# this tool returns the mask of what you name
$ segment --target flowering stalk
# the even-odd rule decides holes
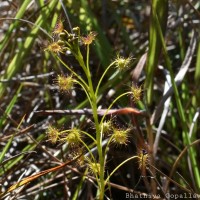
[[[91,98],[93,114],[94,122],[95,122],[96,136],[97,147],[99,159],[99,185],[100,189],[99,194],[99,199],[103,199],[104,197],[104,191],[105,187],[104,182],[104,169],[105,163],[104,156],[102,150],[102,137],[100,129],[100,124],[98,119],[97,104],[97,97],[94,91],[93,85],[92,82],[90,70],[89,65],[89,44],[87,44],[87,56],[86,61],[87,73],[86,75],[88,80],[90,96]]]
[[[49,45],[46,49],[47,50],[57,54],[57,58],[72,74],[68,77],[58,76],[58,82],[59,86],[63,91],[67,91],[72,88],[75,83],[80,85],[82,87],[86,94],[92,110],[95,126],[96,134],[96,138],[94,138],[88,134],[80,130],[75,128],[68,130],[63,131],[56,135],[49,135],[54,139],[54,143],[59,139],[62,141],[66,141],[71,147],[79,146],[81,142],[91,156],[91,160],[88,160],[88,165],[96,176],[97,182],[99,187],[97,195],[100,200],[104,200],[105,185],[107,184],[109,176],[105,182],[105,161],[106,163],[105,155],[108,149],[108,145],[112,142],[119,144],[125,144],[128,140],[128,135],[129,129],[125,130],[119,129],[115,129],[114,127],[102,127],[103,124],[105,126],[104,119],[107,113],[102,117],[101,121],[99,121],[98,116],[97,104],[98,92],[103,79],[110,68],[114,66],[120,71],[130,66],[131,59],[130,57],[126,59],[118,55],[116,59],[110,64],[104,72],[99,81],[95,89],[93,85],[89,63],[90,44],[93,42],[97,34],[95,32],[91,32],[85,37],[80,37],[80,29],[77,27],[73,29],[73,34],[68,33],[63,27],[61,23],[59,23],[54,31],[55,36],[58,40]],[[70,51],[73,55],[79,64],[83,71],[86,77],[87,81],[86,81],[80,76],[64,62],[59,56],[60,53],[65,53],[66,50]],[[86,143],[82,139],[80,133],[83,133],[90,137],[93,140],[97,147],[98,157],[97,161],[91,151],[91,147],[88,147]],[[102,146],[103,134],[103,129],[106,128],[108,132],[110,131],[114,133],[110,138],[104,151]],[[80,49],[80,42],[86,46],[86,58],[85,62]],[[126,92],[115,99],[109,107],[107,111],[108,111],[118,99],[130,93],[131,92]],[[53,129],[49,129],[50,133],[55,130]],[[67,134],[63,137],[59,134]],[[109,121],[107,125],[112,124]],[[120,167],[120,164],[116,169]],[[114,169],[113,173],[116,171]]]

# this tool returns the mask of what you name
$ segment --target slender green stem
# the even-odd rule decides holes
[[[127,92],[125,93],[124,93],[115,98],[110,105],[106,111],[104,115],[101,120],[100,124],[102,124],[105,118],[105,117],[115,102],[117,101],[122,97],[128,94],[131,94],[131,92]]]
[[[90,72],[89,63],[89,55],[90,47],[91,46],[87,45],[87,52],[86,61],[86,65],[88,72]]]
[[[79,63],[87,77],[87,68],[84,62],[83,57],[79,49],[78,50],[77,55],[75,52],[74,55],[76,59]]]
[[[56,56],[56,58],[69,70],[74,76],[75,74],[75,78],[76,77],[83,83],[86,88],[87,88],[87,85],[85,81],[75,72],[62,60],[59,56]]]
[[[102,81],[108,71],[116,62],[117,61],[115,61],[111,63],[106,69],[102,75],[100,79],[96,88],[95,96],[96,95],[97,97],[99,89],[99,88]]]
[[[98,118],[97,107],[97,97],[94,91],[93,85],[92,82],[90,70],[89,65],[89,45],[87,45],[87,73],[88,83],[89,85],[91,98],[93,102],[92,111],[93,109],[93,115],[95,123],[96,132],[97,148],[99,157],[100,169],[99,177],[100,181],[99,185],[100,187],[100,197],[98,198],[103,199],[104,197],[104,191],[105,187],[104,180],[104,158],[102,150],[102,135],[100,130],[100,126]]]
[[[88,85],[86,89],[83,84],[79,81],[75,81],[76,83],[80,85],[85,92],[85,94],[86,94],[91,106],[93,105],[91,98],[89,94],[89,91],[87,90],[89,90],[88,87]]]
[[[88,146],[84,141],[80,139],[81,142],[85,147],[88,151],[90,155],[94,162],[96,161],[96,160],[93,155],[93,153],[92,153],[90,148]]]
[[[102,200],[103,200],[104,196],[105,187],[104,180],[104,158],[102,150],[102,137],[100,129],[100,126],[98,118],[97,107],[97,97],[94,91],[94,89],[91,76],[89,64],[89,45],[87,45],[87,51],[86,66],[85,64],[81,53],[79,49],[78,50],[76,55],[75,53],[75,57],[84,71],[88,81],[88,93],[91,101],[91,105],[93,113],[94,123],[95,121],[96,135],[97,149],[99,157],[100,169],[98,185],[99,184],[100,197],[98,197]]]
[[[116,167],[110,174],[105,181],[105,184],[107,184],[111,176],[123,165],[129,161],[133,159],[138,158],[138,156],[133,156],[125,160]]]

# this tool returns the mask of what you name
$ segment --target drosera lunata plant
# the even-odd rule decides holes
[[[96,85],[94,84],[89,63],[90,59],[90,46],[97,37],[97,32],[91,32],[86,36],[81,36],[79,27],[72,28],[72,33],[67,32],[65,29],[61,29],[62,31],[54,31],[54,41],[46,49],[55,54],[55,56],[69,72],[69,76],[58,75],[57,82],[61,92],[68,92],[74,88],[74,84],[80,85],[86,95],[88,101],[91,108],[91,113],[93,117],[95,134],[92,135],[76,127],[58,132],[55,135],[49,136],[49,140],[52,136],[52,142],[55,143],[59,141],[62,143],[67,143],[71,150],[73,155],[78,155],[81,159],[82,166],[86,166],[87,167],[86,171],[95,178],[98,186],[97,189],[96,198],[101,200],[104,199],[107,188],[109,189],[110,179],[120,167],[121,167],[126,163],[132,160],[137,160],[141,176],[144,176],[144,181],[147,188],[149,186],[149,182],[146,176],[146,171],[151,174],[155,181],[153,179],[153,184],[157,183],[156,185],[160,187],[159,183],[154,176],[156,168],[152,168],[152,159],[148,149],[142,148],[135,155],[125,159],[119,164],[109,173],[106,170],[107,158],[107,154],[111,145],[116,147],[129,145],[131,127],[116,127],[112,121],[112,119],[107,120],[106,116],[112,114],[125,114],[129,113],[136,114],[143,114],[145,113],[134,108],[128,107],[115,110],[112,110],[113,105],[122,98],[129,96],[135,104],[142,101],[142,94],[143,90],[141,86],[134,85],[130,87],[128,91],[118,95],[110,104],[107,109],[99,110],[98,107],[100,96],[100,87],[107,73],[111,68],[116,69],[118,73],[131,67],[132,57],[124,58],[118,54],[115,60],[107,67],[98,80]],[[64,62],[59,54],[65,54],[66,51],[71,53],[74,57],[83,73],[81,74],[77,72],[65,62]],[[82,52],[80,49],[81,44],[85,46],[84,50],[86,50],[86,56],[83,56]],[[84,140],[86,137],[91,139],[92,143],[88,145]],[[55,44],[57,50],[52,49],[52,44]],[[55,129],[49,128],[49,133]],[[99,118],[99,113],[103,117]]]
[[[101,121],[99,119],[98,112],[98,108],[99,88],[105,76],[109,69],[114,68],[120,71],[127,69],[131,64],[132,58],[130,57],[126,58],[122,57],[118,54],[116,58],[106,69],[100,78],[96,87],[93,83],[90,68],[89,62],[90,50],[90,46],[96,38],[97,34],[96,32],[91,32],[86,36],[81,36],[79,27],[72,28],[72,33],[67,32],[63,27],[60,21],[53,31],[54,37],[54,41],[45,49],[55,54],[56,58],[69,70],[70,75],[66,77],[62,75],[58,75],[57,79],[57,83],[59,87],[62,92],[71,90],[74,84],[80,85],[85,92],[88,100],[90,104],[94,121],[95,137],[92,136],[87,133],[76,128],[71,129],[62,131],[55,137],[51,132],[52,128],[48,129],[50,134],[49,138],[52,137],[54,144],[58,137],[61,142],[67,142],[70,146],[82,145],[88,152],[91,158],[86,158],[86,162],[87,162],[90,169],[95,175],[98,186],[97,197],[99,199],[104,199],[105,187],[107,183],[105,180],[105,176],[106,154],[109,148],[107,147],[112,143],[119,145],[126,144],[128,141],[128,136],[130,129],[123,129],[115,128],[111,120],[106,120],[105,117],[108,112],[115,102],[122,97],[132,93],[131,91],[126,93],[122,94],[114,100],[110,106],[104,114]],[[80,67],[83,71],[84,75],[81,76],[63,61],[59,54],[63,54],[67,51],[69,52],[74,56],[78,63]],[[94,144],[90,147],[84,142],[83,135],[91,138]],[[80,49],[80,45],[84,45],[86,48],[86,58],[84,58]],[[96,146],[98,154],[97,159],[90,150]],[[108,142],[105,149],[103,146],[103,140],[105,137],[109,137]],[[50,136],[53,135],[54,137]]]
[[[142,1],[136,4],[131,1],[124,3],[120,1],[113,1],[106,5],[101,4],[95,5],[96,1],[71,1],[64,5],[69,9],[72,23],[80,23],[81,31],[88,32],[87,36],[81,34],[78,40],[85,65],[87,45],[90,45],[90,67],[93,84],[98,100],[98,111],[103,150],[105,161],[104,177],[106,194],[112,199],[119,199],[119,193],[123,195],[124,191],[123,186],[142,192],[150,191],[151,184],[144,186],[144,176],[149,183],[159,180],[164,191],[175,194],[182,192],[170,178],[199,193],[198,161],[196,165],[194,159],[198,160],[199,140],[198,127],[199,117],[199,98],[198,81],[200,56],[198,34],[193,35],[194,29],[198,31],[194,25],[199,19],[198,10],[200,5],[198,1],[176,1],[154,0],[149,3]],[[66,45],[67,40],[71,45],[78,37],[75,30],[68,24],[69,32],[64,30],[63,24],[60,19],[52,32],[54,34],[48,36],[45,32],[55,25],[58,16],[61,12],[59,1],[34,1],[34,6],[26,6],[31,3],[27,1],[18,9],[8,9],[8,4],[3,5],[5,12],[0,13],[3,26],[0,35],[2,41],[1,50],[2,63],[1,86],[1,112],[5,114],[1,128],[2,191],[22,177],[22,169],[30,169],[36,166],[41,177],[43,168],[49,172],[57,171],[61,166],[55,170],[49,170],[50,166],[55,164],[50,161],[56,161],[59,165],[68,160],[72,161],[78,156],[77,160],[79,175],[74,176],[71,170],[61,170],[65,173],[49,173],[47,178],[54,181],[55,175],[68,179],[64,183],[66,194],[72,192],[69,198],[76,199],[83,198],[85,188],[92,184],[92,191],[87,189],[87,194],[93,196],[96,189],[100,174],[100,166],[96,142],[96,130],[94,121],[91,117],[92,110],[89,101],[80,87],[80,83],[87,88],[88,82],[80,66],[73,57],[72,53]],[[50,79],[38,79],[43,73],[48,71],[53,61],[49,56],[49,52],[59,55],[62,60],[70,65],[69,74],[64,68],[56,80],[58,87],[52,87],[46,84]],[[16,190],[11,196],[18,198],[25,198],[24,194],[33,196],[38,193],[43,179],[37,179],[37,185],[33,183],[28,185],[23,189]],[[39,196],[53,197],[51,191],[59,198],[63,193],[61,187],[56,188],[58,184],[62,184],[59,180],[51,186],[43,186]],[[61,108],[69,110],[59,110],[61,114],[55,117],[39,118],[32,114],[38,107],[45,113],[45,108],[54,109],[54,102],[57,109]],[[116,64],[126,59],[121,56],[130,52],[136,58],[136,62],[126,67],[127,71],[123,72],[124,68],[119,69]],[[179,95],[175,98],[163,89],[164,83],[169,86],[170,78],[176,81]],[[18,119],[25,114],[27,116],[19,133],[13,135],[13,119]],[[141,116],[131,116],[135,106],[150,112],[146,112],[150,119],[149,125]],[[113,140],[114,133],[128,130],[127,135],[127,141],[123,144],[115,143],[119,140]],[[45,51],[44,57],[38,49],[44,36],[52,39]],[[53,145],[40,146],[44,136],[44,129],[47,124],[52,124],[47,131],[49,140]],[[38,156],[29,155],[30,161],[20,155],[26,155],[28,150],[34,150],[38,152],[39,147],[44,153]],[[140,131],[147,141],[149,149],[140,146],[136,134],[140,135]],[[110,62],[112,49],[120,52],[115,58],[122,58],[107,68]],[[12,154],[6,153],[14,142],[18,144]],[[29,82],[22,83],[23,88],[14,95],[18,84],[25,80]],[[166,1],[169,5],[169,14],[162,17],[162,10],[166,11]],[[30,129],[24,134],[23,130],[34,122],[34,130]],[[142,83],[144,94],[141,99],[138,88]],[[164,36],[162,25],[167,25],[166,34],[167,41]],[[149,136],[151,132],[158,140],[157,144],[153,136],[150,144]],[[60,87],[61,95],[50,90]],[[37,139],[38,143],[31,139],[26,140],[28,131],[33,139]],[[73,70],[83,79],[83,83],[74,75]],[[156,193],[160,193],[161,187],[156,183]],[[168,75],[170,67],[169,62],[175,75]],[[31,35],[27,32],[31,26],[26,26],[27,21],[32,27]],[[97,78],[103,73],[105,74],[99,83]],[[37,14],[32,17],[26,20],[31,12]],[[91,46],[95,46],[96,54],[91,51]],[[44,88],[32,86],[36,82]],[[75,193],[73,188],[80,179]],[[129,157],[135,151],[137,152],[134,158]],[[171,97],[166,101],[165,92]],[[12,95],[17,96],[17,101],[13,101]],[[102,7],[102,15],[96,15]],[[76,129],[82,137],[76,137]],[[132,93],[123,94],[124,91],[131,91]],[[46,103],[41,105],[37,102],[44,102],[44,97]],[[186,158],[189,153],[190,160],[179,158]],[[123,96],[114,99],[119,93]],[[27,183],[34,179],[28,177]],[[145,20],[151,14],[150,21]],[[56,72],[50,72],[48,77],[54,74]],[[178,91],[174,86],[171,91]],[[18,180],[15,186],[20,187]],[[136,17],[132,17],[132,13],[136,13]],[[161,24],[162,35],[160,31],[159,24]],[[164,111],[159,105],[165,106]],[[68,76],[73,81],[67,81]],[[64,169],[69,169],[72,163]],[[163,171],[170,177],[165,176],[162,172]],[[118,184],[118,190],[113,184]],[[53,191],[47,189],[56,187]],[[129,29],[130,23],[134,28]],[[25,102],[32,103],[27,105],[27,110]],[[44,30],[42,34],[37,30]],[[99,33],[92,32],[88,30],[94,30]],[[124,112],[125,116],[118,116]],[[124,161],[127,157],[131,161]],[[185,153],[180,151],[183,147]],[[21,140],[24,145],[19,145]],[[32,174],[32,169],[27,171]],[[163,47],[163,51],[157,51]],[[55,63],[58,67],[58,59]],[[130,103],[131,107],[125,107]],[[75,177],[77,181],[73,185]],[[39,157],[40,162],[36,162]],[[29,79],[30,74],[33,78]]]
[[[134,190],[136,189],[140,191],[152,191],[151,183],[144,186],[144,180],[146,176],[147,183],[155,182],[157,177],[160,183],[162,179],[162,184],[163,190],[175,193],[177,192],[176,187],[174,187],[175,183],[160,172],[165,171],[171,177],[187,187],[193,184],[194,188],[197,186],[195,179],[200,176],[192,175],[192,169],[198,169],[197,165],[194,165],[191,167],[191,175],[189,176],[186,160],[180,163],[178,162],[176,164],[178,168],[171,167],[178,152],[186,143],[184,143],[185,139],[181,138],[180,132],[182,129],[180,118],[177,116],[177,108],[173,96],[172,96],[170,106],[166,119],[159,120],[164,124],[163,129],[160,129],[160,142],[156,144],[158,151],[155,153],[155,149],[153,147],[154,138],[152,137],[152,143],[149,143],[148,133],[152,132],[152,136],[157,136],[159,131],[156,130],[157,123],[158,118],[162,113],[162,109],[157,110],[159,114],[157,120],[152,119],[151,124],[148,124],[141,116],[132,116],[126,113],[132,113],[135,106],[145,109],[143,98],[142,99],[140,90],[137,87],[146,79],[151,77],[151,68],[147,69],[145,74],[142,72],[148,65],[142,64],[139,61],[138,64],[134,70],[137,73],[135,74],[130,73],[130,70],[133,70],[132,66],[136,63],[125,65],[126,67],[124,68],[124,59],[121,55],[126,55],[127,52],[132,52],[132,54],[137,59],[141,57],[144,63],[146,62],[143,56],[141,56],[145,52],[142,49],[147,49],[147,45],[149,43],[149,48],[150,49],[151,43],[154,47],[158,45],[153,45],[159,42],[156,38],[152,39],[152,43],[146,38],[147,34],[140,34],[141,30],[139,30],[139,35],[137,31],[137,26],[134,27],[134,30],[126,31],[125,35],[123,32],[120,32],[119,28],[118,36],[120,36],[122,40],[119,37],[113,37],[115,34],[110,33],[111,28],[102,30],[101,23],[95,23],[99,21],[91,15],[90,4],[84,15],[88,17],[83,18],[86,19],[87,18],[86,23],[83,22],[81,19],[84,16],[80,13],[80,21],[84,28],[94,27],[92,30],[96,30],[98,32],[98,36],[96,32],[89,32],[88,35],[84,35],[80,34],[80,38],[76,32],[76,30],[70,31],[70,33],[66,32],[61,20],[53,30],[53,35],[50,36],[54,39],[49,43],[50,45],[44,50],[52,52],[56,55],[54,57],[59,56],[62,61],[69,63],[70,66],[69,73],[65,69],[62,70],[62,75],[57,76],[56,81],[62,94],[58,96],[57,91],[52,97],[61,100],[60,103],[64,103],[64,109],[72,108],[73,110],[61,110],[63,116],[61,119],[57,120],[56,127],[50,126],[47,132],[49,132],[48,140],[50,140],[57,149],[52,148],[51,144],[49,149],[47,144],[45,147],[46,152],[43,159],[40,157],[40,162],[33,163],[40,165],[42,162],[47,165],[41,167],[49,168],[49,164],[52,164],[50,159],[46,156],[48,152],[58,152],[55,158],[49,154],[50,158],[61,164],[67,160],[74,160],[78,156],[77,160],[78,168],[75,168],[81,176],[74,176],[69,180],[68,177],[73,175],[71,170],[63,170],[63,177],[67,179],[64,183],[66,187],[66,194],[68,190],[71,194],[77,193],[73,197],[72,199],[78,199],[79,195],[82,195],[88,185],[88,183],[93,184],[92,191],[100,187],[96,184],[100,180],[100,163],[96,145],[96,130],[93,118],[91,118],[91,113],[93,113],[90,105],[89,98],[86,97],[86,99],[80,86],[82,84],[82,87],[86,92],[89,90],[87,78],[86,79],[85,72],[82,72],[80,64],[76,64],[76,60],[74,60],[73,56],[66,57],[66,53],[69,55],[73,46],[72,43],[75,42],[78,36],[78,43],[79,43],[80,49],[85,64],[86,66],[86,58],[85,53],[87,49],[87,45],[93,46],[93,42],[96,43],[95,48],[98,53],[97,56],[101,60],[102,65],[99,66],[96,55],[91,57],[91,52],[89,61],[95,94],[97,96],[99,125],[100,124],[100,131],[102,136],[102,153],[104,157],[104,184],[105,185],[105,199],[106,199],[106,195],[110,196],[110,198],[117,199],[118,196],[115,191],[119,192],[120,194],[124,192],[124,189],[119,189],[120,186],[126,185],[129,190],[133,185]],[[190,129],[191,142],[198,138],[198,117],[196,117],[196,114],[199,114],[199,109],[196,110],[197,113],[194,113],[198,105],[196,98],[198,91],[193,89],[194,82],[188,80],[192,80],[194,69],[197,74],[199,67],[193,68],[193,70],[187,73],[187,78],[178,82],[185,81],[181,88],[186,88],[187,91],[183,90],[180,91],[180,100],[183,103],[183,107],[186,109],[183,112],[186,113],[187,125],[189,129],[190,123],[196,126]],[[166,53],[170,55],[170,60],[174,70],[175,69],[178,70],[179,66],[176,65],[178,59],[180,56],[178,55],[179,47],[181,51],[181,61],[187,61],[187,56],[184,56],[189,40],[186,38],[189,37],[192,38],[190,31],[185,34],[185,28],[187,26],[187,30],[190,27],[187,25],[189,23],[192,15],[188,13],[184,13],[190,17],[185,20],[183,19],[184,28],[180,23],[178,23],[179,34],[176,31],[173,31],[174,33],[167,32],[167,42],[166,46],[173,44],[174,48]],[[159,57],[152,53],[149,53],[148,60],[159,60],[159,71],[156,70],[152,78],[148,79],[152,81],[154,94],[153,96],[151,107],[148,105],[146,110],[150,111],[149,113],[145,113],[150,115],[151,110],[153,112],[154,106],[156,108],[161,98],[162,99],[161,91],[162,91],[165,78],[160,72],[164,72],[164,70],[160,70],[161,63],[166,72],[166,62],[163,62],[163,56]],[[118,63],[115,59],[112,61],[116,63],[111,65],[107,69],[104,64],[109,62],[103,62],[103,58],[108,61],[111,57],[109,53],[108,46],[106,45],[105,38],[102,38],[102,32],[105,34],[107,38],[115,39],[116,42],[112,44],[113,40],[110,40],[112,45],[114,45],[114,48],[123,54],[117,54]],[[2,165],[2,175],[6,177],[5,172],[9,175],[12,169],[17,173],[12,176],[16,180],[16,176],[20,172],[16,169],[13,163],[16,161],[13,159],[11,166],[7,167],[8,166],[6,162]],[[149,151],[138,144],[138,142],[136,134],[141,130],[149,144]],[[34,70],[34,75],[49,70],[44,67],[37,68],[37,66],[41,66],[41,64],[36,66],[35,62],[33,63],[35,66],[31,67],[28,65],[28,68]],[[18,52],[23,52],[26,51],[26,54],[23,53],[21,55],[27,55],[26,61],[29,63],[29,56],[35,55],[35,48],[31,48],[31,54],[27,50],[30,48],[21,49]],[[19,36],[17,32],[15,31],[11,33],[14,34],[10,41],[13,46],[19,38],[22,39],[21,30]],[[181,3],[180,2],[176,5],[177,12],[179,8],[183,14],[189,4]],[[27,113],[32,112],[32,106],[28,106],[28,109],[21,109],[21,99],[19,109],[20,108],[20,111],[16,112],[13,110],[14,113],[20,113],[24,111]],[[40,95],[34,95],[35,100],[44,97],[40,87],[35,90],[35,94],[37,94],[38,91]],[[48,66],[51,65],[51,59],[49,59],[48,52],[45,52],[46,58],[43,66]],[[138,6],[133,6],[132,2],[126,4],[126,8],[131,8],[131,12],[138,8]],[[76,182],[80,180],[76,192],[73,191],[75,184],[71,184],[75,178],[78,178]],[[43,120],[48,124],[52,124],[52,117],[49,117]],[[69,102],[67,97],[67,102],[73,103],[69,105],[66,105],[66,97],[69,93],[72,98]],[[75,1],[68,6],[70,7],[70,15],[73,16],[73,7],[72,4],[76,4]],[[179,16],[170,18],[173,22],[180,22]],[[6,63],[11,61],[7,59],[7,56],[2,56],[3,62],[7,66]],[[190,53],[189,58],[193,58],[193,64],[196,58],[195,53]],[[149,84],[143,83],[146,94],[149,88]],[[136,26],[135,20],[140,20],[141,13],[137,14],[136,19],[132,20]],[[52,28],[54,25],[57,17],[50,17],[50,20],[52,20]],[[10,45],[6,45],[8,50],[2,52],[9,52],[14,48]],[[162,139],[170,139],[172,146],[167,145],[166,149],[166,140]],[[175,177],[173,172],[183,172],[179,177]],[[48,95],[45,99],[48,104],[49,100],[51,100],[52,95]],[[21,96],[24,103],[25,98],[27,95],[23,95],[23,91],[20,91]],[[180,38],[180,45],[175,42],[178,34]],[[128,85],[128,91],[131,92],[123,93],[127,89],[120,86]],[[71,120],[71,125],[67,124],[70,118],[69,116],[65,116],[70,114],[70,116],[73,115]],[[104,72],[105,76],[100,77],[100,80],[95,78]],[[9,147],[2,141],[3,150]],[[126,179],[126,173],[131,171],[133,172],[129,174],[130,179]],[[192,3],[197,8],[200,5],[193,0]],[[76,18],[76,23],[78,22],[77,17],[78,17],[77,10],[75,10],[76,17],[73,17],[74,20]],[[138,37],[130,40],[127,40],[137,33]],[[61,166],[57,167],[53,171],[48,169],[48,172],[52,172],[58,169],[61,169]],[[133,107],[125,107],[128,104],[127,98]],[[46,123],[42,123],[43,126],[40,126],[43,132],[43,128],[46,127]],[[11,80],[9,77],[13,76],[4,77],[7,82]],[[113,183],[119,184],[117,189],[114,188]],[[13,89],[10,85],[7,87],[9,90],[6,91],[12,91]],[[134,157],[129,157],[132,156],[132,152],[138,151]],[[31,167],[30,162],[22,162],[27,163],[27,168]],[[8,127],[7,120],[2,127]],[[36,34],[36,39],[41,39],[40,35]],[[73,48],[73,51],[77,55],[77,48]],[[27,122],[37,122],[31,117],[33,120],[27,120]],[[191,147],[188,146],[185,152],[190,151]],[[193,183],[190,181],[189,177],[194,177]],[[193,119],[193,113],[196,121],[194,124],[192,120]],[[53,173],[48,175],[48,177],[57,175]],[[56,127],[64,126],[61,132],[61,128],[57,129]],[[28,74],[32,75],[33,72],[28,70]],[[70,47],[66,45],[66,41],[72,46]],[[188,50],[193,48],[192,42]],[[173,151],[174,147],[177,147],[178,151]],[[60,191],[60,187],[52,192]],[[150,5],[144,5],[145,10],[150,10],[145,8]],[[16,66],[16,61],[10,62]],[[155,188],[161,188],[158,183]],[[76,72],[79,75],[79,78],[73,72]],[[126,114],[126,116],[119,116],[120,114]],[[161,190],[154,191],[159,194]],[[48,105],[50,109],[53,105],[51,104]],[[163,177],[166,177],[167,180],[167,184]],[[137,164],[133,170],[133,164]],[[45,191],[45,195],[51,191]],[[125,73],[121,71],[128,69]],[[30,92],[32,94],[33,91],[31,87]],[[111,90],[115,92],[110,95]],[[146,99],[148,95],[143,94]],[[140,181],[138,176],[142,175]],[[57,107],[63,104],[56,104]],[[185,134],[188,131],[184,128]],[[3,134],[3,141],[6,141]],[[141,6],[145,2],[141,1]],[[132,86],[130,86],[132,76]],[[120,96],[113,100],[118,95],[121,94]],[[60,178],[62,174],[60,173],[58,174]],[[110,9],[107,9],[109,15]],[[23,20],[18,18],[14,20]],[[123,26],[120,21],[120,27]],[[9,100],[7,97],[3,100]],[[18,103],[12,103],[14,106]],[[104,106],[109,109],[103,109]],[[18,134],[12,137],[18,137]],[[88,193],[92,195],[91,190]],[[120,6],[119,10],[124,7]],[[173,10],[174,15],[176,12],[175,10]],[[49,29],[45,26],[42,28]],[[10,58],[13,57],[11,52]],[[90,25],[86,27],[86,23]],[[156,23],[152,23],[153,27]],[[12,80],[16,80],[14,76]],[[19,81],[23,80],[23,76]],[[31,136],[36,137],[32,133]],[[155,158],[155,162],[151,162]],[[121,20],[121,15],[118,15]],[[176,27],[173,28],[173,30],[176,30]],[[80,118],[77,115],[82,115]],[[37,143],[37,148],[40,147]],[[132,150],[127,153],[127,150]],[[25,188],[30,188],[30,183],[28,187]],[[12,113],[9,115],[13,117]],[[20,152],[17,150],[16,154]],[[155,171],[153,167],[156,166]],[[124,179],[123,184],[121,180]],[[136,181],[134,185],[133,180]],[[193,101],[194,97],[196,102]],[[37,120],[38,123],[42,122]],[[151,155],[154,157],[152,160]],[[172,2],[175,5],[175,1]],[[40,23],[34,23],[39,25]],[[51,23],[45,23],[46,25]],[[113,31],[116,27],[113,27]],[[171,39],[173,35],[173,41]],[[145,46],[143,46],[145,40]],[[154,64],[153,67],[157,67]],[[16,69],[12,67],[10,69]],[[87,123],[84,122],[87,119]],[[44,136],[41,133],[40,136]],[[193,146],[196,149],[196,145]],[[73,163],[69,164],[73,166]],[[71,166],[67,166],[65,169]],[[59,14],[60,12],[55,11]],[[6,154],[3,152],[2,155]],[[17,183],[18,187],[20,184]],[[64,194],[61,192],[60,195]],[[145,30],[145,25],[143,30]],[[171,52],[176,52],[175,54]],[[58,64],[58,59],[56,63]],[[7,71],[9,75],[9,70]],[[54,101],[49,101],[54,103]],[[74,114],[79,112],[79,114]],[[7,130],[6,132],[10,134]],[[123,132],[128,134],[123,134]],[[119,136],[121,136],[121,141]],[[39,174],[42,175],[43,172]],[[5,179],[2,180],[3,183]],[[90,24],[87,22],[90,21]],[[27,45],[24,45],[25,48]],[[119,68],[120,65],[122,68]],[[170,77],[173,79],[173,76]],[[59,151],[56,150],[59,148]],[[7,169],[4,169],[5,166]],[[176,57],[175,62],[174,59]]]

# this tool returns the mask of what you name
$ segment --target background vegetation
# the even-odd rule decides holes
[[[141,195],[159,195],[160,199],[167,198],[166,194],[177,195],[190,195],[200,194],[199,157],[200,148],[199,143],[200,61],[199,25],[200,21],[200,2],[196,0],[173,1],[167,0],[139,0],[131,1],[97,0],[63,1],[63,7],[60,0],[43,1],[19,0],[17,1],[0,1],[0,109],[0,169],[1,199],[126,199],[126,194]],[[72,77],[77,76],[89,82],[88,97],[80,84],[75,84],[72,90],[67,92],[58,90],[58,77],[69,77],[71,72],[75,72]],[[52,131],[76,130],[81,130],[81,145],[70,146],[69,140],[53,141],[52,137],[48,135]],[[59,35],[56,31],[61,20],[69,36],[67,49],[56,52],[48,47]],[[128,67],[123,70],[116,67],[109,68],[102,81],[97,95],[92,97],[91,86],[95,90],[102,75],[110,64],[128,58]],[[77,53],[73,47],[80,48],[84,62],[90,53],[85,77],[80,55],[76,57]],[[128,132],[125,138],[125,142],[113,136],[116,130]],[[108,133],[98,137],[103,122],[109,122]],[[90,45],[84,44],[93,33],[94,39]],[[80,35],[72,30],[73,27],[80,27]],[[95,119],[95,106],[98,106],[98,117]],[[111,110],[103,111],[111,106]],[[110,145],[105,148],[107,142]],[[117,101],[114,100],[121,95]]]

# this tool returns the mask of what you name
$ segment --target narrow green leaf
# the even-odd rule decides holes
[[[22,86],[21,84],[16,93],[6,108],[5,113],[0,119],[0,129],[2,128],[2,124],[3,126],[6,121],[7,116],[10,114],[17,100],[18,96],[18,94],[21,92]]]
[[[199,85],[200,81],[200,40],[198,44],[197,58],[195,72],[195,79],[196,85]]]
[[[150,31],[149,38],[149,49],[148,53],[146,71],[146,75],[145,88],[147,88],[147,104],[151,104],[152,103],[153,91],[153,81],[155,68],[156,68],[158,64],[159,58],[161,52],[162,46],[159,36],[157,24],[155,21],[155,13],[158,17],[159,22],[161,25],[162,35],[164,36],[167,23],[168,11],[168,0],[153,0],[152,5],[152,10],[156,11],[155,12],[151,11]]]
[[[10,37],[13,31],[19,24],[19,22],[18,21],[14,21],[10,26],[9,29],[6,34],[3,40],[2,42],[1,40],[0,47],[0,52],[1,52],[3,48],[4,48]],[[15,18],[22,18],[26,10],[26,9],[31,2],[31,0],[25,0],[22,5],[21,5],[19,10],[16,15]]]

